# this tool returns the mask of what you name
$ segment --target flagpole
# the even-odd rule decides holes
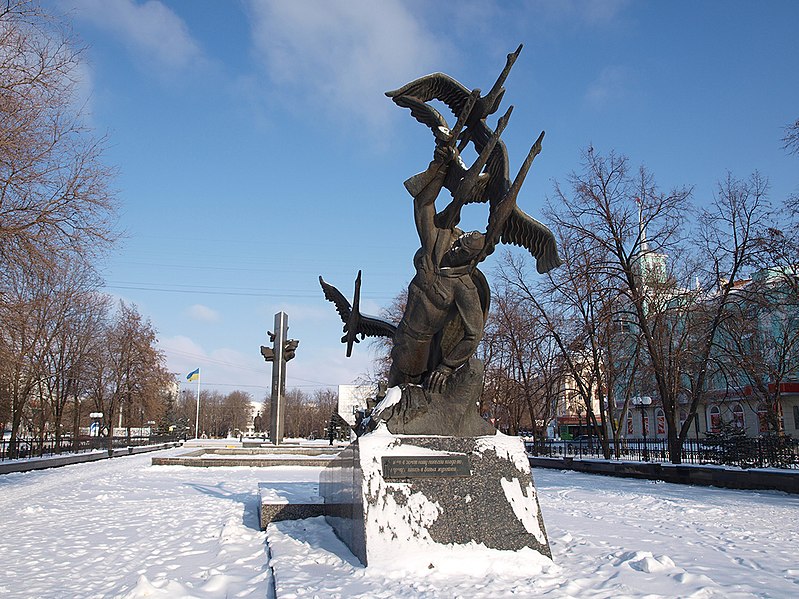
[[[199,439],[199,424],[200,402],[200,373],[198,368],[197,387],[197,405],[195,427],[195,439]]]

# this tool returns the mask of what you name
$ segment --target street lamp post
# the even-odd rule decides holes
[[[652,402],[652,398],[648,396],[643,396],[639,397],[635,397],[631,398],[633,405],[640,409],[641,413],[642,432],[643,440],[643,450],[642,457],[643,461],[649,461],[649,456],[647,442],[647,430],[645,414],[646,409]]]

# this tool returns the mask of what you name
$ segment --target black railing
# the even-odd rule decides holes
[[[744,468],[761,468],[765,467],[799,469],[799,440],[786,436],[769,436],[763,437],[728,440],[704,440],[688,439],[682,446],[681,463],[696,464],[729,465]],[[589,458],[605,459],[600,440],[582,438],[573,440],[558,440],[548,439],[539,441],[525,440],[525,446],[529,454],[536,456]],[[615,460],[661,462],[669,462],[670,458],[666,439],[637,439],[622,439],[617,446],[611,440],[610,445],[610,459]]]
[[[108,437],[82,437],[76,441],[71,438],[62,438],[57,444],[55,438],[27,437],[18,437],[13,448],[9,438],[0,439],[0,461],[16,458],[21,459],[32,459],[32,458],[108,449]],[[178,441],[177,437],[173,435],[153,435],[149,436],[124,436],[114,437],[112,443],[113,449],[137,446],[152,445]]]

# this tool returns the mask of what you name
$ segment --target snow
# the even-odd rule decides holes
[[[331,459],[335,458],[337,454],[333,453],[327,454],[316,454],[310,455],[298,454],[270,453],[266,454],[251,454],[239,453],[233,454],[211,453],[205,453],[194,456],[183,456],[183,459],[190,461],[199,461],[210,458],[216,460],[230,460],[234,461],[245,460],[285,460],[290,461],[292,460],[299,461],[311,459]]]
[[[319,494],[319,482],[280,482],[274,481],[270,483],[259,483],[259,491],[262,504],[323,504],[324,500]]]
[[[498,431],[496,435],[477,438],[476,450],[483,452],[493,450],[499,458],[508,460],[514,463],[517,469],[524,471],[529,467],[529,462],[519,437],[505,435]]]
[[[371,417],[376,420],[377,420],[382,412],[395,405],[398,404],[402,397],[402,392],[400,387],[396,386],[388,389],[385,396],[375,407]]]
[[[542,544],[546,544],[546,537],[539,525],[539,513],[535,501],[530,499],[536,496],[535,490],[532,484],[528,482],[524,491],[518,478],[513,478],[511,481],[503,477],[500,482],[505,495],[515,515],[522,523],[526,531],[531,534]]]
[[[366,534],[370,542],[366,547],[371,565],[385,566],[396,562],[399,553],[404,560],[427,557],[418,555],[424,550],[425,554],[431,550],[434,544],[427,529],[435,522],[441,511],[441,506],[436,502],[430,500],[421,492],[413,492],[410,484],[385,480],[381,475],[380,456],[403,455],[441,455],[441,452],[411,445],[403,445],[400,438],[390,434],[364,435],[359,441],[359,456],[363,474],[364,492],[366,505],[364,515]]]
[[[271,597],[274,584],[281,599],[324,597],[492,598],[499,597],[793,597],[799,595],[799,497],[777,492],[732,490],[598,476],[565,471],[533,470],[555,563],[533,553],[505,554],[505,560],[493,559],[489,548],[466,546],[455,561],[426,553],[414,564],[396,561],[364,569],[320,518],[275,523],[265,532],[258,530],[259,483],[277,490],[316,483],[321,467],[212,467],[150,466],[152,455],[176,455],[186,450],[168,450],[46,470],[0,475],[0,599],[54,597],[180,598]]]

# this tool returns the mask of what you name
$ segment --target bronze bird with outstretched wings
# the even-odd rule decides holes
[[[501,139],[496,140],[497,133],[488,126],[485,119],[497,110],[505,91],[503,84],[522,47],[520,45],[516,52],[509,54],[505,68],[489,93],[477,98],[465,120],[465,126],[460,136],[459,150],[471,141],[479,156],[490,143],[494,144],[486,161],[484,171],[475,184],[467,189],[461,189],[467,170],[462,164],[455,162],[451,164],[444,183],[455,199],[436,215],[436,225],[442,228],[452,228],[458,224],[463,205],[475,202],[487,202],[489,206],[489,221],[486,233],[486,245],[480,260],[491,254],[498,241],[523,247],[535,257],[538,272],[543,274],[561,264],[554,235],[547,227],[521,210],[516,203],[516,196],[534,157],[540,152],[543,132],[536,141],[514,182],[510,182],[507,148]],[[435,100],[443,102],[460,120],[470,97],[474,93],[451,77],[442,73],[434,73],[411,82],[400,88],[386,93],[398,106],[409,108],[415,119],[431,128],[437,138],[449,130],[446,120],[428,101]]]
[[[462,113],[472,91],[445,73],[435,73],[415,80],[396,90],[386,92],[387,96],[400,106],[410,108],[414,118],[432,127],[431,119],[435,120],[435,115],[427,112],[424,107],[416,104],[410,97],[424,104],[434,99],[441,101],[457,116]],[[478,97],[468,117],[462,132],[459,150],[463,149],[475,133],[475,128],[480,128],[480,124],[490,115],[497,111],[505,92],[504,83],[523,46],[519,45],[516,51],[508,55],[505,67],[487,95]],[[433,109],[439,118],[440,114]]]
[[[344,324],[343,330],[345,334],[340,340],[347,345],[347,357],[351,356],[353,344],[358,343],[366,337],[393,337],[397,327],[393,324],[374,317],[364,315],[360,313],[359,305],[360,301],[361,271],[359,271],[356,279],[354,296],[352,305],[337,288],[326,282],[320,276],[319,281],[327,300],[333,303]],[[360,334],[360,339],[356,338]]]

